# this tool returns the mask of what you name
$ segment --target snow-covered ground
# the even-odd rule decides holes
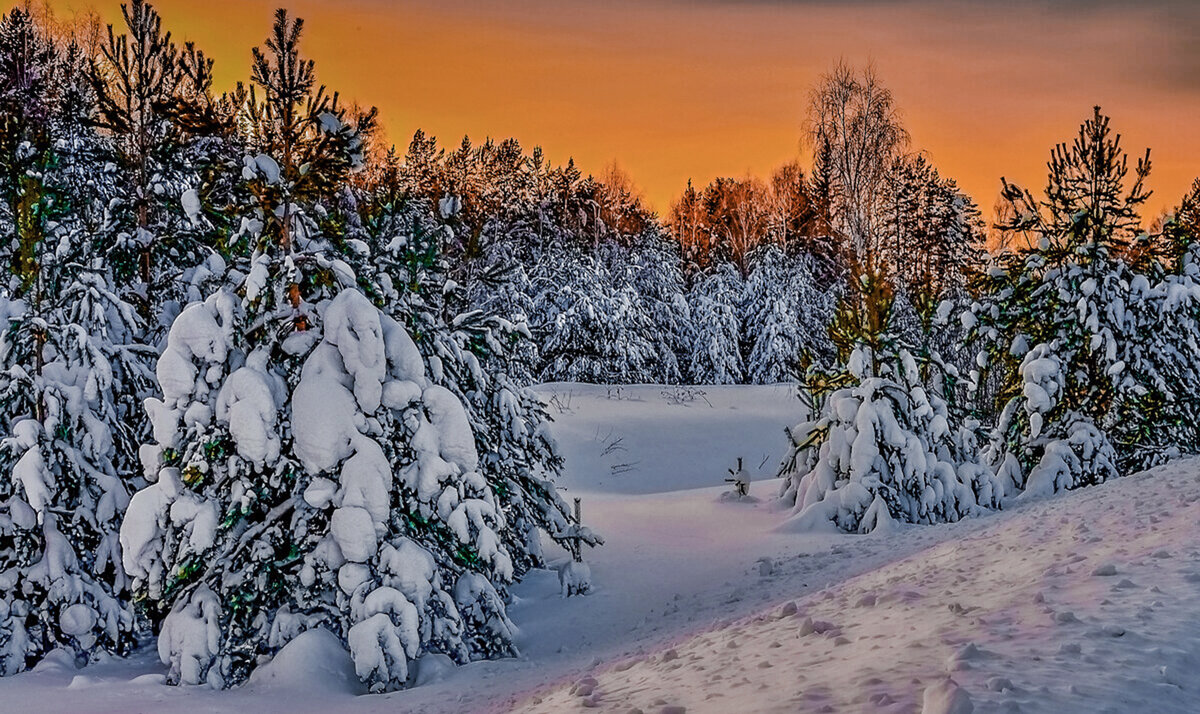
[[[799,421],[804,413],[795,385],[685,387],[648,385],[612,387],[569,383],[544,384],[536,390],[547,403],[555,423],[553,429],[568,465],[559,485],[565,490],[588,493],[651,494],[721,485],[739,456],[753,478],[774,476],[788,445],[784,430]]]
[[[911,529],[889,536],[898,557],[882,567],[717,627],[650,654],[628,657],[523,700],[514,708],[527,712],[568,712],[572,703],[614,711],[760,712],[831,711],[944,712],[993,711],[1032,712],[1200,712],[1200,462],[1192,460],[1032,504],[1012,512],[935,528]],[[903,557],[904,541],[936,532],[942,542]]]
[[[554,572],[538,573],[519,586],[509,614],[521,629],[522,658],[443,670],[432,660],[419,668],[423,685],[390,695],[358,696],[347,658],[325,638],[311,637],[266,667],[246,687],[226,692],[162,685],[164,669],[150,650],[80,669],[55,660],[32,672],[0,680],[0,711],[158,712],[563,712],[594,705],[603,711],[789,711],[919,711],[926,692],[946,694],[950,675],[980,711],[1200,711],[1200,461],[1183,462],[1101,486],[961,523],[865,536],[795,534],[774,531],[787,515],[770,508],[778,482],[754,481],[748,501],[722,500],[726,471],[740,455],[755,478],[772,473],[785,445],[783,427],[799,421],[803,409],[789,387],[705,387],[703,395],[663,387],[603,387],[557,384],[543,387],[568,464],[563,488],[583,498],[584,517],[608,542],[588,555],[596,590],[587,597],[562,599]]]

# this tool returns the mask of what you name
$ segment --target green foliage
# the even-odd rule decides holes
[[[851,275],[834,315],[829,331],[830,337],[837,349],[840,362],[844,363],[859,345],[869,346],[871,355],[887,354],[895,348],[895,336],[892,330],[895,299],[895,291],[890,280],[876,267],[859,266]]]

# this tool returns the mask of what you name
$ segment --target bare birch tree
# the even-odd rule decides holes
[[[860,71],[840,61],[832,70],[823,76],[811,93],[808,123],[808,134],[813,146],[824,148],[832,181],[834,225],[852,244],[857,262],[870,265],[877,251],[883,217],[881,207],[893,166],[908,145],[909,137],[900,120],[891,91],[884,86],[870,66]]]

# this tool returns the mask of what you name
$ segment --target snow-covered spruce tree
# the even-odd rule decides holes
[[[538,191],[527,184],[544,182],[549,169],[536,150],[530,158],[521,157],[514,142],[457,151],[446,163],[435,162],[431,143],[418,136],[405,163],[416,186],[409,190],[399,183],[402,171],[391,151],[365,173],[364,196],[359,203],[378,285],[370,288],[386,312],[408,327],[422,353],[429,359],[431,377],[460,397],[468,413],[481,457],[480,471],[496,492],[506,523],[500,535],[514,562],[516,575],[545,564],[540,550],[542,532],[563,545],[600,542],[598,537],[576,522],[552,487],[561,462],[545,424],[550,420],[536,396],[525,387],[538,365],[538,349],[524,321],[533,311],[532,285],[519,261],[541,248],[538,233],[563,230],[552,213],[562,208],[556,203],[529,208]],[[472,271],[453,264],[463,246],[458,233],[482,230]],[[491,206],[497,194],[508,198],[489,215],[479,215],[478,201]],[[428,185],[440,181],[465,195],[447,195]],[[507,168],[520,158],[521,172],[532,174],[521,180]],[[442,172],[449,174],[444,180],[433,177]]]
[[[1141,236],[1139,209],[1150,195],[1143,185],[1150,168],[1148,155],[1137,163],[1132,184],[1127,189],[1128,163],[1108,120],[1097,108],[1071,145],[1058,145],[1052,154],[1045,200],[1037,201],[1028,192],[1006,183],[1004,193],[1010,219],[1001,228],[1029,246],[1027,250],[1005,254],[980,278],[979,298],[960,316],[969,340],[979,347],[973,381],[983,385],[989,371],[998,373],[1000,388],[993,408],[998,415],[991,465],[1023,489],[1038,474],[1054,471],[1055,490],[1105,481],[1121,471],[1150,464],[1173,447],[1194,448],[1195,438],[1185,435],[1199,414],[1196,408],[1193,359],[1177,346],[1195,338],[1195,284],[1162,285],[1162,270],[1150,261],[1128,262],[1148,238]]]
[[[547,281],[549,285],[540,297],[535,314],[545,322],[537,329],[542,338],[543,371],[541,375],[542,381],[573,381],[608,384],[652,383],[656,351],[651,338],[653,327],[640,302],[635,289],[621,276],[607,271],[601,262],[587,255],[563,255],[545,262],[554,266],[555,276]]]
[[[746,331],[754,337],[753,348],[747,358],[747,381],[756,384],[771,384],[795,380],[802,370],[800,362],[802,354],[803,344],[795,314],[790,311],[786,300],[774,299],[766,302],[762,310],[752,316],[752,326]],[[757,283],[752,275],[748,287]]]
[[[494,493],[482,474],[468,415],[454,394],[431,380],[420,352],[403,326],[381,311],[355,286],[359,278],[331,251],[336,237],[324,233],[325,203],[361,158],[361,125],[351,126],[333,99],[315,87],[313,64],[297,55],[301,24],[280,11],[266,49],[255,52],[254,80],[264,97],[248,113],[253,132],[243,174],[247,200],[241,229],[230,242],[253,247],[232,266],[242,283],[187,307],[173,323],[157,369],[163,397],[147,401],[155,439],[141,448],[149,486],[135,494],[121,530],[124,560],[136,594],[153,618],[160,621],[159,650],[171,683],[237,684],[299,633],[314,627],[328,628],[346,643],[360,678],[375,692],[405,686],[412,661],[426,652],[443,652],[458,662],[513,653],[512,630],[498,586],[512,577],[515,567],[498,534],[505,524]]]
[[[685,294],[685,286],[677,247],[669,245],[666,238],[654,230],[641,238],[642,243],[631,252],[618,254],[628,256],[628,269],[636,295],[652,326],[650,336],[656,355],[651,381],[663,384],[675,384],[684,380],[684,365],[680,362],[688,353],[692,343],[694,326]]]
[[[1099,483],[1119,475],[1116,453],[1107,435],[1097,427],[1094,421],[1078,411],[1060,409],[1067,394],[1067,376],[1060,356],[1060,343],[1040,344],[1026,354],[1019,368],[1021,383],[1021,397],[1010,400],[995,426],[997,435],[1013,432],[1014,424],[1027,423],[1023,444],[1027,451],[1039,454],[1038,461],[1026,472],[1018,455],[1005,450],[1005,443],[996,437],[987,452],[986,459],[996,476],[1000,504],[1005,497],[1020,491],[1031,496],[1041,496],[1072,488]]]
[[[813,364],[803,378],[801,395],[809,405],[809,420],[788,431],[792,447],[781,468],[783,502],[794,510],[794,527],[808,529],[835,527],[849,532],[868,532],[896,521],[912,523],[952,522],[997,502],[997,482],[980,463],[978,447],[982,434],[977,421],[966,418],[952,402],[958,395],[955,368],[944,364],[936,353],[917,354],[897,334],[894,290],[890,282],[869,268],[858,267],[858,277],[849,281],[829,333],[841,353],[832,369]]]
[[[247,321],[238,297],[225,291],[186,309],[176,321],[161,361],[164,399],[151,404],[160,441],[148,447],[147,461],[161,460],[155,484],[135,495],[121,533],[136,590],[165,613],[158,646],[172,681],[227,686],[241,682],[254,667],[304,630],[324,626],[346,640],[360,677],[375,691],[404,686],[411,661],[427,651],[442,652],[459,661],[511,653],[511,626],[492,580],[507,581],[514,567],[495,530],[503,523],[493,494],[477,471],[478,458],[466,413],[451,392],[430,382],[418,350],[402,327],[378,310],[354,287],[316,308],[312,323],[281,349],[308,352],[295,370],[270,364],[262,347],[246,353],[236,337]]]
[[[789,381],[799,376],[802,347],[798,312],[794,309],[789,262],[783,252],[772,245],[758,252],[752,259],[752,270],[745,283],[746,294],[743,303],[745,315],[743,331],[747,342],[746,357],[746,375],[748,383],[765,384]]]
[[[810,260],[803,257],[790,257],[774,246],[769,246],[757,252],[753,259],[754,268],[745,286],[744,310],[745,316],[743,332],[749,346],[746,359],[746,377],[749,382],[763,384],[794,380],[802,375],[804,357],[826,360],[832,356],[833,349],[828,337],[828,327],[834,305],[828,291],[818,289],[810,269]]]
[[[698,277],[690,295],[690,310],[694,325],[694,332],[688,374],[695,384],[739,384],[744,379],[740,343],[741,328],[740,309],[744,286],[740,275],[731,264],[725,264],[708,275]]]
[[[64,648],[83,662],[102,652],[124,653],[133,645],[134,615],[128,601],[116,529],[130,497],[121,476],[132,452],[132,432],[118,394],[147,384],[147,354],[131,342],[141,327],[133,308],[119,298],[98,243],[110,181],[100,153],[79,112],[82,74],[77,45],[56,51],[26,13],[16,9],[0,23],[0,166],[0,243],[8,277],[0,310],[5,329],[0,340],[0,581],[0,674],[18,673],[39,662],[51,649]]]
[[[389,313],[406,325],[429,364],[431,380],[447,388],[461,400],[467,412],[480,460],[478,469],[494,491],[504,518],[499,534],[513,562],[516,577],[545,564],[541,546],[542,533],[566,547],[571,537],[592,545],[600,544],[601,539],[577,522],[553,485],[563,463],[547,427],[550,419],[537,395],[512,377],[513,373],[527,373],[533,366],[522,362],[522,344],[533,340],[529,330],[519,318],[514,321],[488,310],[466,308],[467,298],[449,278],[439,248],[438,229],[431,229],[411,207],[392,206],[372,221],[371,231],[378,285],[375,289]]]
[[[835,376],[839,385],[823,397],[816,417],[789,431],[792,449],[785,462],[782,498],[793,507],[793,527],[814,531],[833,526],[844,531],[864,533],[888,526],[894,521],[925,524],[954,521],[979,511],[980,500],[991,501],[991,482],[976,456],[973,423],[960,424],[950,412],[946,401],[925,386],[915,360],[907,350],[900,349],[892,360],[871,354],[868,347],[854,349],[843,374]]]

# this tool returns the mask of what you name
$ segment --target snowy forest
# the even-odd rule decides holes
[[[588,558],[608,536],[558,482],[572,465],[555,437],[556,410],[538,384],[650,385],[688,400],[723,385],[783,385],[796,399],[794,426],[771,433],[783,457],[762,467],[779,483],[769,498],[793,530],[892,533],[903,524],[946,524],[1146,470],[1200,449],[1200,179],[1170,212],[1149,215],[1151,152],[1130,154],[1103,108],[1081,107],[1077,133],[1049,151],[1044,188],[1002,182],[994,221],[912,141],[881,71],[837,62],[812,88],[802,130],[812,161],[783,164],[773,174],[688,183],[663,216],[649,208],[631,177],[615,165],[595,176],[510,140],[443,143],[419,130],[407,144],[392,144],[376,111],[344,101],[305,54],[303,20],[280,9],[236,88],[215,90],[212,59],[193,43],[176,41],[150,2],[129,0],[121,24],[64,23],[30,5],[10,9],[0,22],[0,398],[0,675],[17,675],[65,652],[79,665],[151,649],[166,668],[165,683],[237,688],[303,632],[331,632],[367,693],[411,688],[431,654],[454,665],[519,656],[513,587],[553,566],[562,597],[593,592]]]

